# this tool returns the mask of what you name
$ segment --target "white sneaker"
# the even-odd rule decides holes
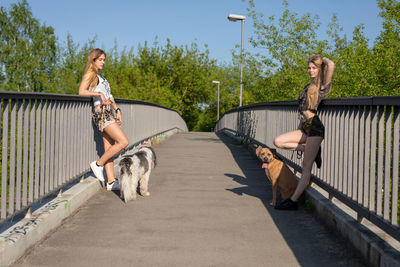
[[[118,180],[116,178],[112,184],[109,184],[107,181],[107,191],[111,191],[111,190],[113,191],[120,190],[120,185]]]
[[[97,166],[96,161],[95,161],[91,163],[90,162],[90,166],[94,174],[97,178],[98,179],[102,182],[104,182],[103,169],[105,168],[102,166]]]

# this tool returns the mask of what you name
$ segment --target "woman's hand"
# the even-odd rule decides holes
[[[103,105],[105,105],[107,101],[103,93],[100,93],[99,96],[101,99],[102,106]]]

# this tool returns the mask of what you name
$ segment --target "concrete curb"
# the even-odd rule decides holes
[[[400,252],[391,246],[391,245],[365,226],[360,223],[319,192],[314,188],[310,187],[305,192],[305,198],[311,202],[313,208],[313,212],[316,217],[325,224],[328,228],[337,233],[351,244],[363,257],[368,264],[372,266],[400,266]],[[243,143],[243,139],[240,137],[228,131],[223,131],[223,133],[241,143]],[[250,143],[248,146],[248,150],[256,157],[255,151],[256,145]]]
[[[395,249],[374,233],[342,210],[328,199],[321,194],[314,188],[310,188],[306,190],[306,198],[311,202],[314,209],[314,214],[321,220],[331,229],[338,233],[352,244],[361,254],[368,263],[372,266],[400,266],[400,252]]]
[[[101,188],[100,182],[96,178],[90,177],[68,189],[61,197],[56,197],[42,207],[33,212],[31,218],[25,218],[20,221],[5,231],[0,236],[0,252],[1,256],[0,261],[0,266],[7,266],[13,263],[25,253],[28,249],[34,245],[49,233],[60,225],[64,219],[72,214]]]
[[[98,179],[91,176],[78,183],[65,187],[70,187],[59,197],[54,197],[43,205],[35,210],[32,214],[31,218],[26,218],[22,219],[5,230],[0,235],[0,266],[8,266],[12,264],[25,254],[28,250],[52,231],[61,225],[62,221],[74,213],[88,200],[98,192],[102,187]],[[128,153],[140,146],[140,143],[145,142],[151,145],[157,145],[176,133],[181,132],[179,129],[174,129],[141,141],[125,152]],[[116,165],[123,155],[120,155],[115,161]]]

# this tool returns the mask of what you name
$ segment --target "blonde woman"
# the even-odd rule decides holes
[[[317,108],[321,101],[330,93],[331,87],[331,81],[334,70],[334,63],[330,59],[317,55],[312,55],[308,63],[308,73],[311,78],[311,83],[305,86],[299,97],[299,118],[300,122],[298,130],[285,133],[274,138],[274,145],[279,148],[300,151],[304,153],[302,165],[302,173],[300,181],[293,195],[286,200],[276,205],[275,209],[297,209],[297,201],[309,184],[311,176],[311,171],[314,160],[320,169],[322,163],[320,146],[324,138],[324,127],[317,114]]]
[[[94,103],[92,118],[97,128],[102,134],[102,138],[104,146],[104,154],[96,161],[90,163],[90,167],[95,175],[100,181],[104,182],[103,170],[105,169],[107,177],[107,190],[119,190],[119,183],[114,174],[114,166],[113,157],[128,146],[128,140],[120,126],[122,122],[122,115],[121,111],[116,104],[112,95],[109,84],[105,78],[98,72],[103,69],[105,63],[106,55],[103,50],[96,48],[91,51],[88,57],[86,68],[79,89],[79,95],[93,97]]]

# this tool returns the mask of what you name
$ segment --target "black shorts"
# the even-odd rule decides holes
[[[302,123],[302,127],[301,128],[302,132],[306,134],[308,136],[319,136],[323,138],[324,138],[324,134],[325,130],[324,126],[321,121],[317,115],[315,115],[315,116],[309,119]]]

